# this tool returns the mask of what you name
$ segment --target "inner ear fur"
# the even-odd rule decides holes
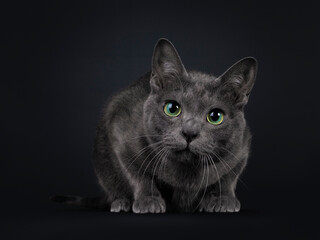
[[[235,104],[239,106],[244,106],[248,101],[250,93],[254,85],[256,77],[257,71],[257,60],[252,57],[246,57],[237,62],[233,65],[224,73],[219,77],[221,93],[225,96],[229,98]]]
[[[151,89],[154,91],[157,91],[166,87],[172,87],[176,88],[181,86],[180,78],[184,77],[188,75],[177,51],[173,45],[169,40],[163,38],[158,40],[157,44],[155,46],[152,59],[152,72],[150,82]]]

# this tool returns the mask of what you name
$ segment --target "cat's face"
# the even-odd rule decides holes
[[[189,73],[189,79],[181,79],[183,86],[179,89],[166,89],[150,95],[146,105],[145,118],[147,119],[146,124],[147,135],[160,135],[149,137],[154,142],[163,141],[159,146],[159,150],[165,146],[171,156],[176,156],[177,161],[189,161],[200,155],[213,154],[218,152],[223,148],[231,148],[242,138],[242,134],[245,126],[245,122],[242,109],[233,106],[229,100],[222,97],[219,88],[217,88],[217,79],[211,76],[197,73]]]
[[[175,161],[186,162],[194,161],[204,155],[210,155],[214,157],[225,151],[230,151],[242,141],[243,134],[245,127],[245,121],[243,113],[243,106],[247,103],[248,95],[252,87],[256,69],[254,60],[250,57],[239,62],[218,78],[201,73],[193,72],[187,72],[184,68],[179,57],[170,42],[165,41],[156,45],[153,61],[153,73],[150,81],[151,91],[149,97],[145,103],[144,110],[145,130],[151,143],[159,154],[159,156],[164,155]]]

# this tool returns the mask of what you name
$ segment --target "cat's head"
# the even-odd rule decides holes
[[[145,130],[150,142],[151,142],[158,152],[166,153],[178,161],[191,161],[197,156],[208,155],[213,155],[223,149],[227,149],[232,151],[241,144],[246,124],[244,117],[243,108],[247,102],[255,80],[257,68],[257,63],[255,59],[251,57],[244,58],[236,63],[220,76],[216,77],[203,73],[186,70],[174,46],[167,39],[160,39],[155,47],[152,62],[152,72],[150,80],[150,94],[144,106],[144,112]]]

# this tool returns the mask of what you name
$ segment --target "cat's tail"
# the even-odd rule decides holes
[[[107,209],[108,207],[105,197],[85,197],[66,195],[57,195],[50,197],[50,200],[57,203],[60,203],[68,205],[83,207],[88,208],[103,209]]]

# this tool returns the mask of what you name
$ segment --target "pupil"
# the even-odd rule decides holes
[[[213,121],[217,121],[219,119],[220,115],[221,114],[217,111],[213,111],[210,115],[210,116]]]
[[[175,113],[177,109],[177,105],[173,103],[170,103],[169,106],[169,110],[171,113]]]

